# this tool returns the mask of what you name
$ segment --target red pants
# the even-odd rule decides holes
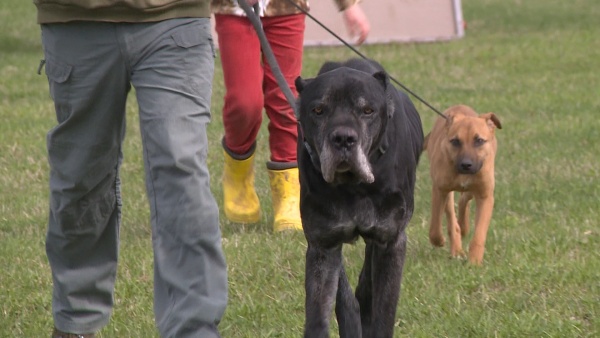
[[[269,119],[269,144],[272,162],[296,162],[297,124],[293,111],[279,87],[266,58],[262,54],[259,40],[253,27],[248,18],[231,15],[215,15],[216,29],[223,71],[226,92],[224,100],[223,119],[225,134],[225,146],[235,154],[246,154],[255,142],[262,120],[263,107]],[[294,83],[301,72],[305,18],[304,14],[261,18],[264,31],[283,74],[296,97],[298,95]]]

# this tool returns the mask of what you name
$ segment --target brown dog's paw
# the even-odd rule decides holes
[[[439,247],[443,247],[445,244],[445,239],[443,235],[439,234],[431,234],[429,235],[430,243],[433,245]]]
[[[470,245],[468,259],[470,264],[474,265],[478,265],[479,266],[483,264],[484,248],[485,247],[478,245],[474,245],[473,243]]]
[[[455,256],[449,255],[448,258],[449,260],[454,261],[460,262],[461,264],[465,264],[468,262],[467,257],[466,255],[461,255]]]
[[[483,264],[483,258],[473,257],[469,257],[469,262],[471,265],[478,266],[482,266]]]
[[[468,256],[462,248],[458,248],[458,249],[453,248],[450,253],[452,258],[465,258]]]

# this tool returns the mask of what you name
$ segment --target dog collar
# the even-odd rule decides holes
[[[298,119],[297,121],[299,134],[300,134],[304,147],[306,150],[312,162],[316,169],[320,172],[320,162],[314,151],[307,141],[306,141],[303,130],[302,125]]]
[[[316,164],[319,163],[319,162],[315,155],[314,154],[314,150],[313,152],[312,148],[305,139],[303,139],[303,143],[305,148],[307,151],[312,162]]]

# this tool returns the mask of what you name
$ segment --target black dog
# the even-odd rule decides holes
[[[374,61],[353,59],[343,63],[327,62],[321,69],[317,77],[310,79],[297,78],[299,118],[298,162],[300,173],[301,195],[300,207],[303,226],[307,242],[305,286],[306,290],[306,318],[304,336],[309,338],[328,337],[329,319],[334,302],[341,337],[392,337],[406,247],[405,229],[413,213],[415,176],[423,141],[423,133],[419,115],[409,98],[389,83],[389,79],[382,67]],[[354,296],[342,263],[342,245],[356,240],[360,235],[366,242],[365,259]]]

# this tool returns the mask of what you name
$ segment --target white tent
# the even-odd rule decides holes
[[[461,0],[363,0],[360,4],[369,20],[371,27],[371,31],[365,43],[369,44],[395,42],[421,42],[451,40],[464,36]],[[341,15],[336,8],[333,0],[312,0],[310,14],[320,22],[346,41],[351,42],[343,23]],[[309,46],[322,45],[337,45],[342,44],[337,39],[307,16],[306,21],[305,45]],[[213,35],[216,35],[213,27]]]
[[[461,5],[461,0],[363,0],[360,4],[370,22],[371,31],[365,43],[412,42],[419,42],[445,40],[449,40],[462,37],[464,33]],[[311,7],[310,14],[339,36],[350,42],[340,14],[338,12],[332,0],[314,0],[309,2]],[[320,45],[341,44],[338,40],[307,16],[306,22],[305,45]]]

